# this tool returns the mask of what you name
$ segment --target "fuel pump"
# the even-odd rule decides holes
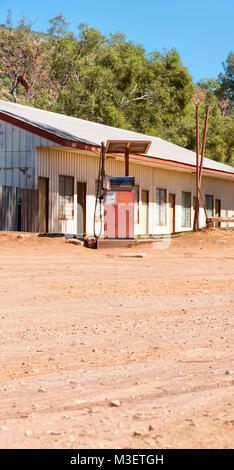
[[[130,153],[134,155],[146,153],[151,145],[151,141],[138,141],[108,140],[106,145],[102,143],[98,180],[96,194],[95,212],[94,221],[94,232],[96,239],[101,235],[103,228],[103,217],[101,207],[104,202],[104,238],[109,239],[134,239],[134,205],[135,183],[135,178],[129,175],[129,157]],[[125,176],[119,177],[109,176],[105,174],[105,157],[107,153],[112,154],[125,155]],[[98,236],[95,231],[95,220],[98,200],[100,208],[100,228]]]

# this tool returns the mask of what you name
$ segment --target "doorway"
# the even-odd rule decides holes
[[[141,215],[141,235],[148,235],[148,213],[149,195],[149,191],[147,190],[142,190],[142,194]]]
[[[215,217],[221,217],[221,200],[217,199],[215,201]],[[220,227],[221,226],[220,222],[219,222],[215,223],[216,228],[217,227]]]
[[[49,195],[49,178],[39,177],[38,179],[39,201],[39,231],[42,233],[48,233],[48,217]]]
[[[175,194],[169,194],[169,229],[170,233],[174,233],[175,231]]]
[[[83,237],[83,236],[86,232],[86,183],[77,182],[77,234]]]
[[[195,215],[196,211],[197,197],[195,196],[193,196],[193,227],[194,225]]]

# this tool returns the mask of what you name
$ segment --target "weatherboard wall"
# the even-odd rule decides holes
[[[86,234],[93,234],[93,226],[95,202],[95,182],[98,176],[99,155],[91,155],[84,152],[59,148],[37,148],[37,160],[36,177],[49,177],[49,232],[56,233],[64,233],[77,234],[77,196],[76,192],[77,182],[86,183]],[[167,204],[166,225],[160,226],[156,224],[156,188],[167,189],[167,200],[170,193],[175,194],[175,232],[192,230],[193,208],[191,206],[191,227],[182,227],[182,191],[191,192],[192,200],[196,193],[196,174],[188,171],[179,171],[173,167],[169,170],[158,166],[135,162],[130,162],[130,175],[135,177],[135,184],[139,186],[140,193],[139,210],[139,224],[135,224],[135,235],[141,235],[141,229],[141,190],[149,190],[148,234],[169,234],[169,209]],[[231,217],[234,213],[234,182],[210,176],[203,176],[202,191],[205,200],[205,194],[209,194],[221,200],[221,217]],[[74,176],[74,220],[58,220],[58,193],[59,175]],[[124,161],[120,161],[110,156],[106,161],[106,173],[112,176],[124,176]],[[204,210],[200,206],[200,227],[205,226],[205,219]],[[99,212],[96,216],[96,230],[99,234],[100,224]]]

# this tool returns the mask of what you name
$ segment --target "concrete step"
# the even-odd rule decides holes
[[[112,248],[116,248],[129,247],[136,246],[137,242],[135,239],[97,239],[97,249]]]

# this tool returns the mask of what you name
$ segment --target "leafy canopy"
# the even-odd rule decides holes
[[[16,25],[12,25],[12,17],[10,12],[5,25],[0,26],[0,92],[5,99],[29,103],[33,106],[105,124],[160,137],[195,151],[195,111],[194,102],[200,102],[200,117],[204,118],[206,105],[210,104],[210,114],[207,139],[206,155],[214,159],[234,165],[233,154],[233,87],[234,53],[230,52],[217,79],[209,78],[195,85],[187,69],[183,64],[177,50],[173,49],[160,52],[156,50],[148,55],[143,46],[127,40],[123,33],[112,34],[108,37],[102,34],[98,29],[90,27],[86,24],[78,24],[76,34],[71,30],[62,13],[49,20],[48,34],[35,33],[24,17],[20,18]]]

